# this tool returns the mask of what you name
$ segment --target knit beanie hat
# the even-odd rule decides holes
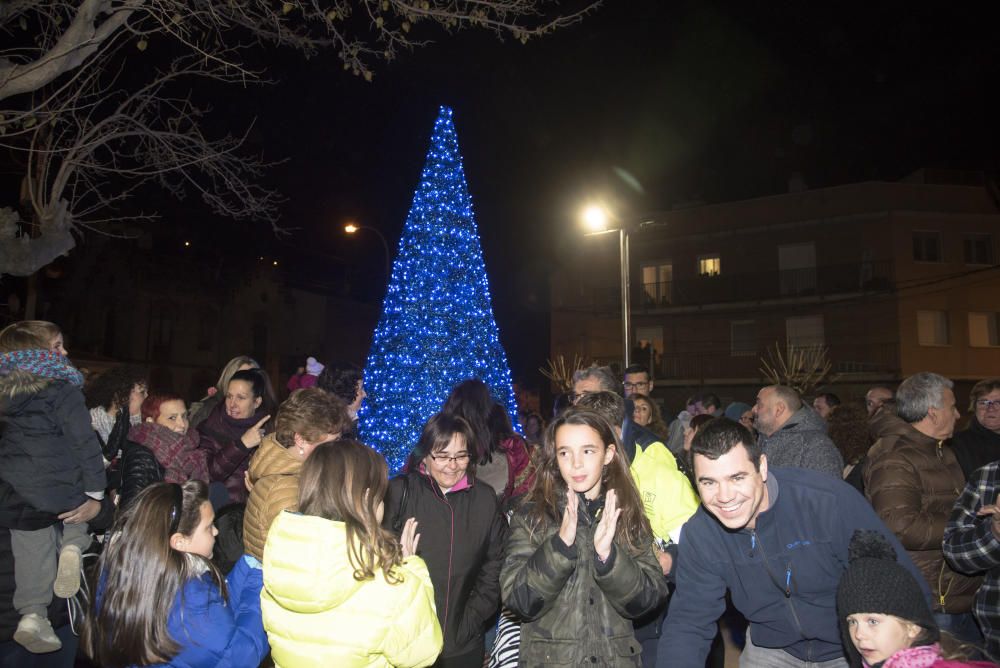
[[[735,422],[739,422],[740,419],[745,412],[751,409],[751,406],[742,402],[733,402],[728,405],[724,411],[724,416],[729,419]]]
[[[929,632],[928,642],[938,642],[940,635],[940,630],[931,613],[923,591],[911,573],[898,564],[895,549],[880,532],[872,530],[855,530],[849,545],[849,565],[839,583],[837,594],[838,615],[841,620],[852,614],[871,613],[891,615],[921,626]]]
[[[313,357],[308,357],[306,363],[306,373],[309,375],[317,376],[324,370],[324,365],[320,363]]]

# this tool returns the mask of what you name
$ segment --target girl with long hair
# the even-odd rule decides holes
[[[404,527],[401,542],[380,526],[388,483],[386,461],[377,453],[355,440],[318,444],[302,465],[299,484],[298,512],[284,511],[276,518],[269,531],[264,552],[262,608],[276,668],[382,666],[416,667],[433,665],[442,647],[442,635],[434,607],[434,594],[425,562],[415,554],[419,540],[413,520]]]
[[[489,387],[482,380],[472,379],[462,382],[453,388],[441,411],[464,419],[471,428],[473,437],[469,443],[470,451],[475,452],[477,477],[492,486],[503,504],[522,495],[531,487],[534,472],[529,447],[523,438],[515,433],[506,408],[494,400]]]
[[[105,668],[158,665],[191,668],[240,668],[259,665],[269,650],[261,619],[258,572],[237,566],[226,580],[210,561],[215,541],[214,513],[203,481],[190,481],[184,484],[158,483],[144,489],[116,521],[99,562],[96,593],[82,633],[82,648],[95,663]]]
[[[501,579],[504,605],[522,619],[519,666],[558,664],[577,665],[641,666],[641,648],[633,633],[631,621],[655,610],[667,597],[667,584],[653,550],[653,535],[613,426],[596,413],[574,406],[551,422],[538,458],[537,478],[521,507],[513,514]]]

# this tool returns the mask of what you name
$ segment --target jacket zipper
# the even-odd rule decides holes
[[[793,619],[800,637],[805,641],[807,650],[806,660],[812,662],[812,644],[804,634],[801,622],[798,615],[791,597],[791,587],[790,589],[792,575],[791,562],[786,563],[784,586],[782,586],[780,581],[775,577],[769,565],[767,555],[762,542],[757,539],[756,529],[751,529],[751,533],[752,549],[759,546],[764,567],[773,583],[783,592]]]

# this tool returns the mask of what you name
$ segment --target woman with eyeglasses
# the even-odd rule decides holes
[[[205,482],[192,480],[183,484],[158,483],[144,489],[116,521],[99,562],[97,589],[81,635],[82,647],[95,664],[107,668],[156,665],[189,668],[236,668],[259,665],[269,650],[263,626],[260,603],[261,574],[238,563],[226,579],[211,562],[215,541],[214,514]]]
[[[1000,378],[989,378],[979,382],[971,389],[969,411],[973,415],[967,428],[955,434],[952,440],[953,449],[967,481],[972,477],[972,473],[977,469],[1000,458]]]
[[[416,533],[419,537],[417,553],[426,562],[434,588],[436,610],[444,635],[444,648],[435,666],[441,668],[482,668],[485,650],[484,637],[488,627],[493,623],[500,604],[499,576],[507,524],[499,512],[497,496],[492,487],[477,480],[475,470],[480,457],[472,428],[464,418],[440,412],[428,420],[416,445],[410,455],[404,473],[390,482],[383,525],[399,535],[410,518],[416,521]]]

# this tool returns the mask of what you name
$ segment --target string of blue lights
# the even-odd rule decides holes
[[[418,439],[424,422],[439,410],[453,387],[464,379],[477,378],[489,385],[496,400],[506,407],[518,432],[517,409],[506,355],[499,340],[481,246],[450,107],[441,107],[420,181],[401,238],[381,316],[365,368],[365,385],[370,406],[359,418],[362,440],[385,455],[391,471],[398,471]]]

